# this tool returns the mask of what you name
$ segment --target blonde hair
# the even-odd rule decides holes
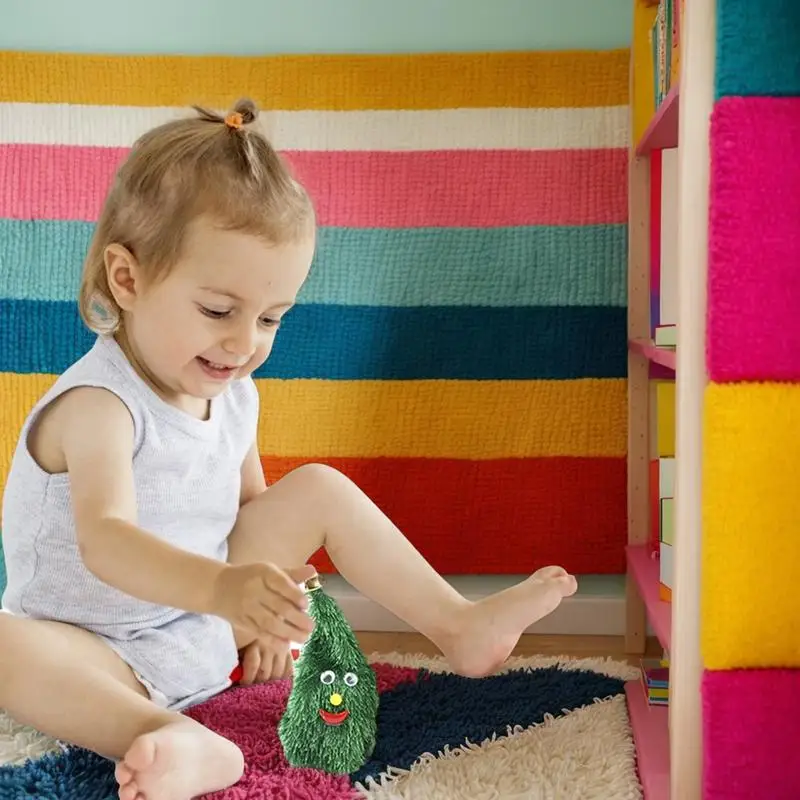
[[[197,116],[171,121],[148,131],[137,140],[116,175],[102,210],[85,260],[79,295],[79,312],[89,328],[98,333],[112,333],[121,325],[122,315],[109,288],[105,264],[105,248],[116,242],[131,251],[148,281],[164,278],[179,259],[189,224],[203,215],[224,229],[252,234],[276,245],[298,240],[314,228],[314,209],[306,192],[293,178],[284,162],[263,134],[252,127],[259,113],[253,101],[243,98],[226,117],[194,105]]]

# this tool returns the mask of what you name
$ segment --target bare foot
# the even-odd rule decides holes
[[[237,782],[242,776],[244,767],[242,754],[236,745],[193,721],[186,718],[139,737],[132,743],[124,758],[116,767],[116,777],[119,784],[119,800],[189,800],[203,794],[223,789]]]
[[[555,610],[563,598],[574,594],[577,589],[577,580],[560,567],[544,567],[517,585],[466,606],[447,639],[441,646],[444,655],[455,672],[468,677],[480,677],[493,673],[506,661],[526,628]]]

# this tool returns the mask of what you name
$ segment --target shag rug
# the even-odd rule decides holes
[[[622,662],[600,659],[570,659],[554,657],[513,658],[498,674],[479,680],[465,679],[448,672],[442,659],[393,654],[370,656],[381,694],[376,749],[369,764],[352,776],[332,776],[315,770],[291,768],[284,759],[276,730],[289,693],[289,681],[231,690],[185,712],[238,744],[246,756],[246,774],[236,786],[207,796],[207,800],[237,800],[271,798],[283,800],[342,800],[346,798],[373,798],[377,800],[528,800],[640,800],[642,794],[636,771],[635,754],[624,692],[624,681],[638,678],[638,670]],[[61,747],[57,742],[19,724],[0,712],[0,799],[5,800],[113,800],[117,795],[112,763],[81,749]]]

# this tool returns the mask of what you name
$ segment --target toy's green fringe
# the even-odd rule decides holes
[[[315,622],[315,627],[295,665],[294,681],[285,713],[277,729],[287,759],[292,766],[316,768],[334,774],[347,774],[357,771],[371,755],[375,745],[379,697],[375,675],[368,663],[349,624],[335,601],[320,588],[309,593],[309,612]],[[320,710],[333,713],[345,710],[350,713],[341,725],[331,726],[323,721]],[[331,683],[323,683],[320,677],[327,672],[335,673]],[[351,687],[344,678],[348,675],[356,675],[357,685]],[[341,699],[340,705],[331,704],[331,697],[337,693]]]

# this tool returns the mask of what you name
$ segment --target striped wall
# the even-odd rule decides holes
[[[791,800],[800,796],[800,635],[800,498],[797,465],[800,461],[800,234],[800,6],[781,0],[718,0],[716,102],[711,125],[711,196],[707,334],[707,364],[710,380],[705,399],[705,429],[702,653],[706,670],[703,684],[705,769],[704,798],[711,800]]]
[[[6,474],[14,438],[28,408],[56,375],[90,346],[91,336],[80,326],[74,301],[83,256],[112,173],[138,133],[199,103],[225,109],[241,94],[251,94],[265,109],[263,125],[315,198],[322,226],[319,251],[297,308],[287,318],[269,362],[255,375],[263,398],[259,447],[270,479],[305,461],[326,460],[350,474],[386,509],[441,572],[520,572],[557,562],[578,573],[622,572],[625,524],[627,51],[574,51],[372,56],[192,57],[86,56],[16,52],[0,52],[0,482]]]

